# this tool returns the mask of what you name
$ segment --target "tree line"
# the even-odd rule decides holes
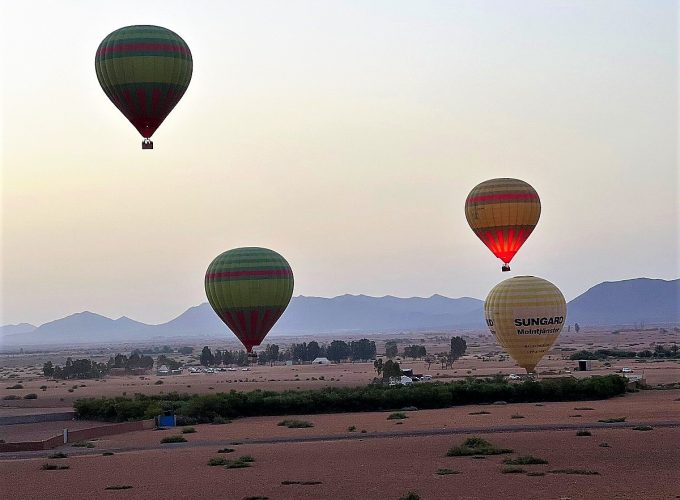
[[[134,350],[129,356],[122,354],[112,355],[106,363],[99,363],[86,358],[73,360],[69,356],[64,366],[54,365],[51,360],[43,364],[43,373],[47,378],[62,379],[76,379],[99,378],[106,375],[113,369],[123,369],[128,373],[137,369],[148,370],[152,369],[155,363],[157,367],[165,365],[172,369],[177,369],[183,364],[163,354],[159,355],[155,362],[152,357],[144,354],[139,350]]]
[[[653,350],[647,349],[640,351],[632,351],[609,349],[600,349],[593,351],[582,350],[574,353],[570,356],[569,360],[601,360],[609,358],[619,358],[623,359],[642,358],[678,358],[680,349],[676,343],[669,346],[661,345],[656,345]]]

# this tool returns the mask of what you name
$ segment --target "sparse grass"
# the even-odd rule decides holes
[[[462,445],[450,448],[447,453],[447,456],[463,456],[486,455],[492,455],[512,453],[513,449],[500,448],[496,448],[489,442],[479,437],[472,437],[465,440]]]
[[[500,471],[504,474],[522,474],[526,472],[523,468],[516,466],[508,466],[504,468]]]
[[[408,418],[408,417],[405,413],[401,412],[393,412],[395,413],[391,413],[387,418],[389,420],[399,420]]]
[[[461,472],[446,468],[438,468],[436,472],[437,475],[447,475],[458,474]]]
[[[186,438],[180,435],[174,435],[172,436],[168,436],[161,439],[161,444],[174,443],[178,443],[187,442]]]
[[[181,433],[184,434],[196,433],[197,432],[195,428],[193,427],[185,427],[181,429]]]
[[[590,470],[582,469],[567,468],[565,469],[558,469],[550,470],[547,472],[554,474],[582,475],[599,475],[599,472]]]
[[[214,458],[210,458],[208,462],[208,466],[222,466],[227,465],[230,461],[222,457],[212,457]]]
[[[546,464],[549,462],[541,458],[535,457],[531,455],[524,456],[519,456],[514,459],[510,458],[503,460],[503,463],[509,465],[529,465],[542,464]]]
[[[591,436],[592,434],[590,431],[586,430],[580,430],[576,432],[576,436],[582,437],[587,436]]]
[[[121,490],[132,489],[132,486],[130,485],[113,485],[105,487],[105,490]]]
[[[627,417],[619,417],[617,418],[612,418],[602,419],[598,420],[598,422],[605,423],[616,423],[625,422]]]
[[[640,431],[649,431],[653,430],[653,427],[648,425],[640,425],[632,428],[633,430]]]
[[[307,428],[314,427],[313,423],[306,421],[294,419],[287,419],[279,422],[277,425],[280,426],[284,426],[288,428]]]
[[[283,485],[315,485],[322,484],[322,482],[320,481],[295,481],[285,480],[280,483]]]
[[[221,453],[225,454],[227,453],[231,453],[235,451],[233,448],[222,448],[217,451],[217,453]]]
[[[348,432],[355,432],[356,430],[356,426],[352,425],[353,426],[349,426],[347,429]]]
[[[512,416],[511,414],[511,419],[521,419],[526,418],[523,415],[519,414],[513,414]]]
[[[89,441],[81,441],[74,443],[70,446],[74,447],[93,448],[95,447],[95,444]]]
[[[68,455],[62,452],[57,452],[48,456],[49,459],[61,459],[68,458]]]
[[[491,412],[485,411],[476,411],[474,412],[470,412],[469,415],[486,415],[491,414]]]
[[[44,463],[41,467],[42,470],[65,470],[70,468],[69,465],[60,465],[56,464]]]

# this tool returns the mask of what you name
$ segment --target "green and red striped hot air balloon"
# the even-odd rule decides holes
[[[265,248],[245,247],[226,251],[213,260],[206,271],[205,280],[205,288],[208,301],[216,313],[245,346],[249,356],[257,356],[251,352],[253,347],[259,345],[283,313],[291,300],[294,284],[292,269],[286,260],[278,253]]]
[[[193,63],[191,52],[185,41],[177,34],[163,27],[147,25],[123,27],[111,33],[100,43],[95,56],[96,75],[103,90],[114,104],[133,125],[144,138],[142,145],[143,149],[154,149],[150,138],[183,96],[187,89],[192,77]]]

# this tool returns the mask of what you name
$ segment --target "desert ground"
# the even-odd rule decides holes
[[[239,419],[224,425],[195,425],[196,433],[184,434],[188,443],[160,444],[162,437],[181,433],[179,429],[137,431],[93,440],[93,448],[65,446],[48,451],[0,454],[0,473],[7,498],[82,498],[94,496],[136,498],[256,498],[285,499],[310,498],[397,499],[413,490],[423,499],[464,498],[647,498],[680,498],[677,475],[680,465],[680,389],[669,387],[680,382],[680,361],[610,360],[610,366],[595,361],[591,372],[575,372],[576,362],[568,359],[573,350],[607,348],[640,350],[679,340],[653,331],[611,333],[607,330],[564,334],[539,366],[540,377],[571,375],[578,377],[612,373],[628,366],[657,388],[602,401],[526,404],[473,405],[437,410],[406,411],[406,419],[389,420],[389,412],[294,416],[314,424],[311,428],[291,429],[277,425],[285,417],[259,417]],[[161,377],[154,375],[111,377],[99,380],[48,381],[39,371],[47,358],[60,365],[67,356],[84,357],[85,352],[108,360],[109,349],[127,352],[116,346],[104,348],[76,347],[63,351],[5,354],[0,359],[0,416],[66,411],[76,398],[170,392],[207,393],[234,390],[315,388],[366,384],[376,376],[372,363],[345,363],[329,365],[252,366],[246,371],[188,374]],[[419,360],[402,360],[402,366],[440,380],[522,372],[502,352],[488,335],[468,335],[468,353],[449,369]],[[104,425],[100,422],[70,421],[0,426],[0,438],[8,442],[50,437],[65,427],[73,429]],[[489,456],[483,459],[446,456],[446,451],[472,435],[484,437],[496,446],[513,449],[513,454]],[[546,460],[549,464],[521,466],[535,475],[503,473],[505,458],[529,454]],[[449,347],[443,334],[410,334],[401,334],[406,342],[426,345],[428,352],[443,352]],[[213,456],[231,460],[247,454],[255,458],[250,467],[234,469],[207,466]],[[40,470],[45,462],[69,466],[68,470]],[[69,455],[66,459],[47,459],[57,450]],[[598,421],[624,417],[624,423],[605,424]],[[588,429],[591,436],[576,436],[577,431]],[[37,399],[22,399],[29,392],[39,395]],[[653,428],[646,431],[632,429],[642,424]],[[216,452],[226,447],[235,450],[225,455]],[[451,469],[454,473],[438,475],[438,469]],[[123,490],[106,490],[112,486],[130,486]],[[3,400],[7,395],[18,395],[21,399]],[[385,343],[376,338],[379,354]],[[19,382],[23,389],[6,389]]]

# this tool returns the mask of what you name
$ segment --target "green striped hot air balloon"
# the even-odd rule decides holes
[[[216,313],[245,346],[248,353],[252,354],[252,348],[259,345],[285,310],[291,299],[294,285],[292,269],[286,260],[278,253],[268,249],[255,247],[246,247],[226,251],[213,260],[206,271],[205,280],[205,288],[208,301]]]
[[[144,25],[121,28],[111,33],[100,43],[95,56],[96,75],[103,90],[114,104],[133,125],[144,138],[143,149],[152,149],[153,145],[150,138],[183,96],[190,82],[193,69],[193,62],[191,52],[185,41],[177,34],[163,27]]]

